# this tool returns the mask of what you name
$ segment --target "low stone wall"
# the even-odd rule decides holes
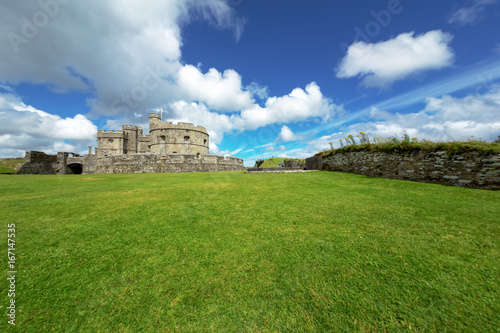
[[[305,164],[306,170],[322,170],[322,156],[311,156],[313,157],[306,158],[305,161],[306,162]]]
[[[213,155],[195,155],[173,154],[162,157],[156,154],[133,154],[129,155],[117,155],[102,157],[89,156],[85,157],[83,165],[83,174],[123,173],[150,173],[173,172],[202,172],[225,171],[240,171],[244,169],[243,160],[238,158]]]
[[[284,173],[299,172],[303,172],[306,170],[296,167],[280,167],[276,168],[247,168],[247,173]]]
[[[27,160],[21,167],[16,174],[41,174],[43,175],[56,174],[58,165],[57,159],[57,155],[48,155],[42,152],[34,151],[26,151],[25,159]]]
[[[348,172],[370,176],[441,184],[455,186],[496,190],[500,190],[500,154],[485,156],[475,153],[462,153],[449,156],[446,151],[430,152],[421,152],[401,153],[366,152],[356,152],[340,153],[322,159],[322,170]]]

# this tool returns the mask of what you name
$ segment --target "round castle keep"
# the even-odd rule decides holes
[[[192,124],[179,122],[177,125],[170,122],[162,122],[160,114],[154,113],[149,113],[150,127],[150,152],[154,154],[163,155],[176,154],[209,155],[209,136],[207,130],[201,126],[195,126]]]

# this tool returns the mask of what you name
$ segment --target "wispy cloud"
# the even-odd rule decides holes
[[[494,48],[493,52],[497,54],[500,54],[500,43],[497,43],[496,47]]]
[[[409,91],[358,110],[354,110],[325,124],[318,125],[300,134],[304,134],[317,132],[318,133],[338,128],[358,121],[364,116],[369,116],[373,108],[390,112],[400,112],[406,109],[417,106],[420,104],[425,105],[427,99],[432,97],[436,98],[444,95],[451,94],[467,89],[475,89],[475,94],[479,94],[491,88],[491,86],[500,80],[500,60],[497,59],[492,61],[475,64],[466,68],[459,73],[438,81],[433,82],[427,85],[417,89]]]
[[[243,147],[240,147],[235,150],[230,152],[230,155],[235,155],[242,151],[247,147],[245,146],[241,146]]]
[[[487,88],[487,86],[500,78],[500,60],[481,64],[476,64],[467,68],[462,72],[439,81],[434,82],[421,88],[399,95],[382,102],[375,104],[375,107],[386,110],[400,110],[425,101],[429,97],[436,97],[456,92],[465,89],[473,87],[482,88]]]
[[[497,0],[473,0],[471,5],[458,8],[459,9],[454,10],[447,22],[450,24],[457,24],[462,26],[475,24],[481,21],[486,16],[485,11],[486,6],[491,5],[497,3]]]

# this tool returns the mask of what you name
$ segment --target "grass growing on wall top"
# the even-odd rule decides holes
[[[476,190],[368,177],[350,174],[318,171],[292,174],[245,174],[237,172],[172,174],[125,174],[46,176],[0,176],[1,244],[7,244],[7,223],[16,223],[16,249],[18,274],[16,284],[17,328],[24,332],[55,331],[152,332],[173,331],[234,332],[317,331],[436,331],[495,332],[500,327],[499,274],[500,192]],[[8,283],[0,282],[2,313],[6,313]],[[5,314],[0,322],[0,332],[8,326]],[[7,253],[4,245],[1,263],[6,268]]]
[[[373,152],[383,152],[387,153],[400,152],[417,152],[422,151],[427,152],[446,151],[450,155],[462,153],[473,152],[483,155],[490,155],[500,153],[500,142],[470,141],[430,142],[432,141],[414,142],[396,142],[386,141],[388,142],[364,144],[352,144],[344,146],[340,148],[324,151],[317,154],[323,157],[328,157],[337,154],[352,152],[368,151]]]

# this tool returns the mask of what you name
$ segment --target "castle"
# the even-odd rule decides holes
[[[151,153],[163,156],[171,154],[184,154],[205,155],[209,155],[209,136],[207,130],[201,126],[195,126],[189,123],[182,123],[174,124],[170,122],[161,122],[161,118],[160,114],[150,112],[149,116],[150,130],[150,134],[145,136],[141,127],[126,125],[122,125],[122,130],[112,131],[98,130],[97,135],[97,139],[98,145],[96,153],[97,157],[116,155],[144,153]]]
[[[175,124],[161,121],[161,115],[157,113],[149,113],[150,134],[144,136],[142,128],[137,126],[123,125],[121,130],[97,130],[97,147],[92,155],[92,147],[89,146],[88,154],[81,156],[73,153],[61,152],[56,155],[47,155],[41,152],[31,151],[26,152],[27,161],[17,173],[24,174],[75,174],[114,173],[137,173],[233,171],[245,169],[241,158],[209,155],[209,134],[204,127],[182,122]]]

